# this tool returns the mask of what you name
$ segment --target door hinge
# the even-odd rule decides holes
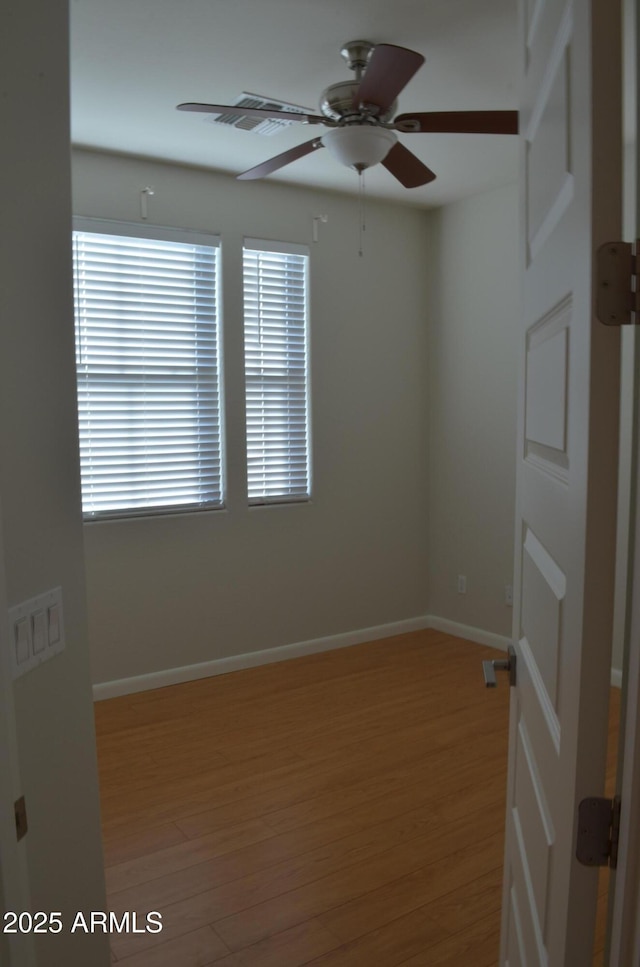
[[[617,866],[620,819],[620,797],[616,796],[612,799],[591,797],[581,801],[579,805],[578,830],[576,857],[581,864],[588,866],[608,866],[614,870]]]
[[[635,245],[627,242],[618,241],[606,243],[598,248],[596,255],[596,316],[601,323],[608,326],[616,326],[640,323],[640,289],[638,285],[638,276],[640,241],[636,241]]]
[[[25,797],[21,796],[14,804],[14,811],[16,831],[17,840],[18,842],[25,836],[28,831],[28,825],[27,818]]]

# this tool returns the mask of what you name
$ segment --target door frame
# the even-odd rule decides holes
[[[640,339],[636,330],[628,348],[633,357],[629,407],[631,424],[628,438],[621,443],[630,446],[629,493],[620,512],[628,518],[628,546],[620,549],[624,559],[619,564],[625,577],[623,630],[624,646],[618,770],[616,789],[621,798],[620,837],[617,869],[610,879],[609,940],[607,964],[612,967],[640,964],[640,831],[632,818],[640,815],[640,472]],[[631,242],[640,237],[640,169],[638,145],[640,99],[636,93],[640,66],[640,0],[625,0],[623,40],[624,97],[630,101],[626,106],[631,130],[626,132],[626,141],[633,141],[632,157],[624,160],[631,170],[625,178],[624,205],[631,215],[626,222],[624,239]]]
[[[608,967],[623,967],[640,963],[640,924],[637,919],[640,900],[640,832],[636,821],[640,810],[640,514],[636,513],[633,534],[632,569],[628,661],[623,684],[626,695],[621,726],[625,729],[621,759],[623,770],[621,795],[622,799],[619,858],[615,879],[615,891],[612,903],[611,944]],[[640,474],[634,473],[634,501],[636,508],[640,507]],[[636,447],[640,446],[640,423],[636,422]]]
[[[5,561],[2,528],[2,509],[0,503],[0,775],[7,777],[8,781],[2,783],[0,797],[0,910],[5,911],[31,911],[28,864],[25,839],[18,844],[16,837],[13,803],[22,794],[20,777],[17,734],[11,665],[9,659],[11,645],[7,603]],[[9,954],[9,967],[36,967],[35,947],[32,933],[10,935],[0,935],[0,953]]]

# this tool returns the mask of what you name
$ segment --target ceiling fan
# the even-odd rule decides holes
[[[279,119],[329,127],[327,132],[292,148],[238,175],[239,179],[249,180],[262,178],[292,162],[325,147],[342,163],[360,172],[380,162],[405,188],[419,187],[435,179],[436,174],[400,142],[397,133],[476,133],[510,135],[518,134],[518,113],[514,111],[430,112],[400,114],[393,119],[397,108],[397,97],[425,61],[420,53],[400,46],[357,40],[346,43],[340,52],[356,79],[331,85],[321,95],[319,106],[321,114],[301,113],[215,104],[183,103],[177,106],[177,110],[213,114],[233,112],[250,118]]]

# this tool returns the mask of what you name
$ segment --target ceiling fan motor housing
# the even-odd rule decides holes
[[[378,114],[379,108],[375,105],[366,105],[364,113],[354,100],[360,85],[357,81],[346,81],[331,85],[324,90],[319,101],[319,109],[324,116],[334,121],[340,121],[344,119],[363,117],[371,117],[378,121],[386,123],[392,120],[397,108],[397,101],[394,101],[386,111]]]

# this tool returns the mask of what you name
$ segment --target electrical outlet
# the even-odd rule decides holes
[[[505,605],[509,607],[513,607],[513,587],[510,585],[505,585]]]
[[[457,590],[459,594],[466,594],[467,590],[467,580],[465,575],[458,575]]]

